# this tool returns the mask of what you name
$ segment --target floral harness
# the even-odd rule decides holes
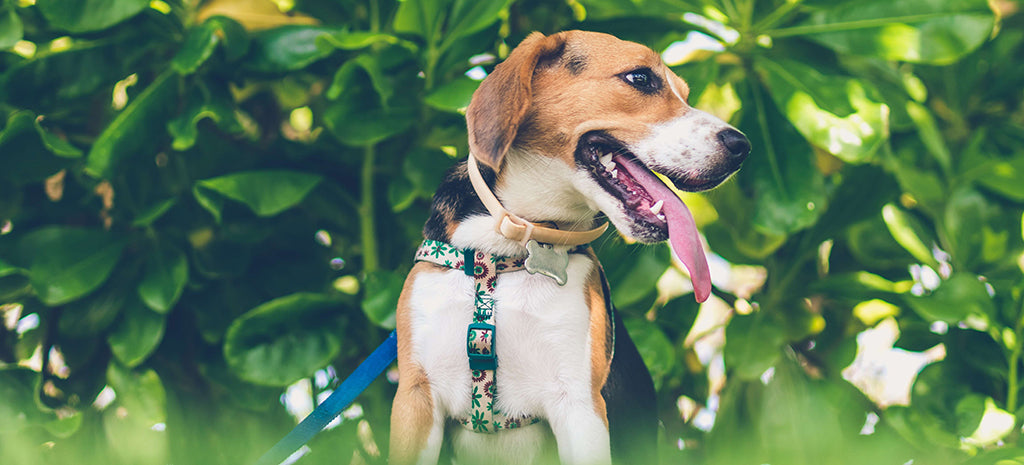
[[[513,257],[501,256],[468,249],[460,249],[440,241],[425,240],[416,253],[415,261],[426,261],[451,268],[464,270],[465,274],[473,277],[475,286],[474,311],[472,322],[467,327],[467,351],[472,379],[472,396],[469,416],[457,420],[466,428],[479,433],[493,433],[539,422],[538,418],[529,415],[509,416],[499,411],[496,406],[497,396],[495,372],[498,364],[495,349],[495,306],[494,293],[498,274],[523,270],[526,257]],[[585,245],[577,248],[573,252],[585,250]]]

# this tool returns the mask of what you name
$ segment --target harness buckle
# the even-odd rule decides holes
[[[495,370],[497,367],[497,360],[495,352],[495,325],[486,323],[473,323],[468,326],[467,337],[467,353],[471,370]]]

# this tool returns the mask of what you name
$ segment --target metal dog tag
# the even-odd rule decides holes
[[[555,280],[560,286],[564,285],[567,281],[568,252],[566,250],[558,251],[551,245],[540,244],[535,240],[531,240],[527,242],[528,256],[525,261],[525,267],[529,274],[535,274],[539,273]]]

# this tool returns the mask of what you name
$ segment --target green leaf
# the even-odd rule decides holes
[[[216,49],[219,39],[216,33],[218,28],[215,23],[207,21],[200,25],[189,30],[181,49],[171,62],[171,67],[180,74],[185,75],[194,73],[213,53]]]
[[[906,101],[906,112],[917,128],[919,137],[928,151],[935,159],[946,173],[951,169],[952,159],[949,149],[935,120],[931,113],[922,104],[912,101]]]
[[[919,320],[910,320],[904,319],[900,321],[899,329],[900,331],[898,340],[894,342],[893,347],[901,349],[916,352],[923,352],[943,342],[943,337],[935,332],[931,331],[930,324]]]
[[[673,343],[657,325],[644,319],[638,318],[632,318],[624,322],[630,337],[634,342],[642,358],[654,381],[656,389],[660,389],[666,376],[675,368],[678,363]]]
[[[833,8],[822,8],[806,22],[795,27],[770,32],[775,37],[805,35],[841,53],[876,56],[882,59],[937,64],[949,64],[977,48],[989,38],[995,22],[994,15],[986,0],[904,0],[896,2],[889,0],[867,0],[858,2],[848,2]]]
[[[60,334],[79,338],[94,337],[104,331],[112,325],[122,311],[126,298],[130,297],[132,289],[131,283],[127,281],[124,269],[117,269],[106,284],[96,291],[82,298],[64,305],[63,310],[58,321],[58,326]]]
[[[923,318],[929,321],[941,321],[952,324],[965,322],[970,326],[976,326],[976,323],[987,323],[996,312],[995,305],[984,284],[979,280],[977,276],[966,272],[958,272],[944,282],[930,295],[924,296],[906,296],[905,299],[909,306]]]
[[[147,464],[167,463],[169,458],[169,437],[161,428],[154,428],[158,425],[165,426],[167,421],[167,394],[163,383],[158,374],[152,369],[132,370],[125,368],[115,362],[109,364],[107,371],[107,384],[116,392],[116,400],[110,407],[104,410],[102,414],[108,449],[115,460],[120,463]]]
[[[167,126],[167,130],[173,138],[172,146],[175,150],[184,151],[194,147],[198,134],[197,126],[201,120],[208,118],[217,124],[220,129],[230,134],[237,135],[244,133],[245,129],[238,116],[234,101],[226,84],[219,82],[200,82],[192,89],[187,107],[180,115],[169,122]]]
[[[138,287],[138,295],[147,306],[158,313],[167,313],[176,303],[180,297],[188,281],[188,262],[186,256],[178,247],[161,241],[148,255],[141,280]]]
[[[28,271],[24,269],[9,263],[0,258],[0,277],[5,277],[15,275],[28,275]]]
[[[818,380],[810,379],[799,364],[789,359],[782,359],[759,380],[743,381],[730,378],[722,394],[721,405],[712,430],[708,436],[709,464],[798,464],[807,465],[821,462],[821,457],[830,457],[829,463],[852,464],[873,455],[891,458],[895,451],[889,448],[882,454],[872,454],[866,443],[854,439],[859,428],[864,424],[865,404],[863,397],[856,389],[842,381]],[[855,456],[857,461],[847,461],[840,458]],[[741,442],[744,447],[734,447]]]
[[[390,99],[394,93],[394,89],[384,72],[378,56],[364,53],[346,62],[338,70],[335,74],[331,84],[326,93],[328,99],[335,100],[352,84],[352,80],[358,78],[353,74],[359,69],[363,70],[374,90],[379,97],[381,106],[386,108]]]
[[[472,0],[404,0],[400,5],[395,15],[393,25],[396,32],[416,34],[424,38],[430,49],[436,48],[439,53],[446,50],[459,40],[482,30],[499,19],[502,11],[507,8],[510,0],[479,1]]]
[[[1024,465],[1024,448],[1009,446],[1005,446],[982,451],[976,456],[964,463],[964,465]]]
[[[785,341],[783,330],[766,318],[763,313],[748,315],[737,315],[733,317],[726,328],[726,343],[724,351],[725,364],[740,379],[750,380],[757,379],[767,370],[777,363],[782,353],[781,348]]]
[[[713,204],[719,216],[718,220],[703,227],[704,232],[712,249],[730,261],[737,263],[756,263],[768,257],[782,246],[787,238],[785,234],[769,233],[753,226],[755,202],[741,189],[741,182],[727,182],[705,195]]]
[[[888,161],[902,189],[916,201],[922,210],[933,216],[941,216],[946,198],[949,190],[939,176],[936,171],[920,167],[918,162],[910,158],[918,146],[910,146],[900,152],[898,157],[891,157]]]
[[[900,194],[898,182],[881,167],[874,165],[848,165],[839,173],[841,182],[831,195],[828,209],[814,227],[812,238],[808,242],[817,243],[835,237],[854,224],[877,217],[884,204]]]
[[[845,240],[852,256],[863,267],[871,269],[889,269],[904,268],[921,261],[914,258],[892,235],[881,215],[876,212],[875,217],[846,227]]]
[[[197,181],[192,191],[199,202],[217,218],[220,219],[220,204],[216,201],[210,200],[210,196],[204,191],[211,191],[246,205],[257,215],[266,217],[273,216],[300,203],[312,189],[322,181],[322,176],[293,171],[279,170],[256,171],[240,172],[218,177]]]
[[[374,56],[364,54],[345,63],[335,75],[331,86],[327,92],[328,98],[332,99],[322,117],[326,126],[343,144],[355,146],[371,145],[405,131],[418,119],[417,110],[409,101],[402,101],[392,105],[389,100],[394,91],[394,87],[384,74],[382,66]]]
[[[428,43],[436,41],[439,33],[439,28],[444,11],[453,0],[408,0],[400,3],[393,20],[393,27],[396,32],[417,34],[427,39]]]
[[[336,324],[339,302],[335,299],[320,294],[300,293],[286,296],[267,302],[249,311],[234,321],[228,329],[224,346],[224,355],[230,369],[242,379],[255,384],[271,386],[284,386],[309,375],[326,365],[338,354],[341,348],[341,336]]]
[[[425,97],[424,102],[432,107],[442,110],[452,112],[463,112],[470,102],[472,96],[481,82],[465,76],[459,76],[459,77],[436,88]]]
[[[48,420],[51,416],[44,412],[36,401],[41,382],[39,374],[27,368],[5,366],[0,369],[0,398],[4,398],[4,402],[0,402],[0,434],[16,432],[32,426],[38,425]]]
[[[85,169],[88,174],[101,178],[109,178],[113,176],[119,163],[125,158],[131,156],[153,156],[164,138],[166,122],[176,108],[177,85],[179,80],[173,72],[167,71],[162,74],[133,100],[103,131],[95,141],[88,155]]]
[[[56,226],[50,226],[31,232],[24,237],[20,243],[21,253],[32,258],[29,270],[31,283],[41,301],[50,306],[60,305],[72,301],[89,293],[104,283],[118,261],[125,243],[110,233],[104,231]]]
[[[241,380],[233,374],[222,357],[209,357],[199,363],[198,369],[205,379],[216,389],[232,393],[226,400],[233,406],[239,406],[246,410],[261,412],[272,411],[279,402],[281,391],[279,387],[258,386]]]
[[[52,26],[74,33],[79,33],[95,31],[106,29],[139,13],[149,5],[149,0],[37,0],[36,6]]]
[[[899,294],[909,290],[905,284],[892,282],[881,276],[864,271],[849,272],[833,274],[820,281],[815,282],[809,289],[815,292],[823,292],[835,298],[843,298],[858,302],[870,298],[881,298],[886,299],[891,298],[893,294]]]
[[[386,329],[394,329],[396,324],[395,315],[399,298],[405,281],[405,273],[385,270],[380,270],[367,274],[364,290],[364,297],[362,303],[363,312],[373,323]]]
[[[379,43],[394,45],[399,45],[413,51],[417,49],[416,45],[410,42],[389,34],[364,31],[343,31],[334,34],[318,36],[317,41],[319,46],[324,47],[331,47],[344,50],[360,50]]]
[[[402,212],[410,207],[417,197],[417,190],[405,179],[396,179],[388,184],[388,201],[391,206],[393,212]]]
[[[700,11],[704,3],[685,0],[579,0],[580,6],[588,20],[592,18],[606,20],[613,22],[631,18],[640,18],[642,24],[651,24],[651,17],[669,17],[676,18],[681,12],[692,11]]]
[[[147,359],[163,339],[166,317],[149,309],[138,300],[134,298],[125,305],[122,316],[107,337],[111,351],[117,359],[127,367],[134,368]]]
[[[41,125],[42,118],[35,116],[31,111],[15,111],[8,117],[7,124],[0,133],[0,178],[17,186],[39,181],[69,166],[72,159],[81,157],[82,151],[44,129]]]
[[[225,200],[222,196],[211,190],[201,188],[197,185],[193,187],[193,195],[197,202],[205,209],[210,212],[216,222],[220,223],[222,219],[222,212]],[[197,262],[197,267],[201,264]]]
[[[620,309],[635,305],[645,311],[649,309],[657,292],[656,285],[658,278],[672,265],[669,249],[666,244],[648,245],[631,245],[623,243],[613,232],[605,235],[611,239],[596,241],[595,251],[602,263],[614,263],[616,266],[606,268],[607,279],[611,288],[613,304]]]
[[[738,176],[740,181],[751,188],[754,204],[753,225],[763,232],[773,235],[786,235],[808,227],[814,224],[828,205],[823,176],[816,166],[813,149],[771,102],[767,100],[759,87],[753,89],[749,97],[744,99],[746,106],[740,126],[742,131],[750,138],[753,149]]]
[[[58,417],[44,424],[46,431],[55,436],[64,439],[70,437],[80,429],[83,423],[83,417],[86,415],[80,411],[79,410],[67,417]]]
[[[368,108],[343,97],[329,105],[324,115],[324,121],[329,130],[344,144],[352,146],[361,146],[372,145],[408,130],[416,121],[415,109],[411,107],[393,107],[389,109],[377,108]]]
[[[392,179],[388,186],[388,199],[394,212],[405,211],[417,198],[430,199],[433,195],[451,164],[453,160],[439,150],[430,150],[422,149],[410,154],[405,159],[402,169],[404,177]]]
[[[0,100],[16,107],[30,109],[42,114],[62,113],[72,105],[82,105],[84,100],[95,98],[99,89],[108,87],[136,70],[130,64],[136,62],[127,50],[137,50],[137,44],[133,43],[131,47],[126,46],[132,41],[140,38],[134,34],[124,34],[98,41],[89,41],[72,39],[69,47],[35,54],[31,58],[10,63],[0,75]]]
[[[0,7],[0,50],[12,48],[15,44],[23,38],[23,24],[14,7],[9,4],[5,7]]]
[[[1021,181],[1024,177],[1024,154],[1019,154],[1010,159],[995,161],[980,168],[981,172],[977,177],[977,182],[981,185],[1013,200],[1019,202],[1024,202],[1024,185]]]
[[[931,444],[955,448],[960,442],[955,407],[963,399],[971,394],[971,389],[958,364],[945,360],[927,365],[919,372],[911,390],[910,409],[912,425],[916,430],[912,433],[921,436]]]
[[[179,73],[185,75],[193,73],[212,56],[218,45],[223,43],[226,57],[228,61],[234,61],[244,55],[248,49],[249,39],[243,26],[233,19],[223,16],[212,16],[205,21],[200,26],[190,29],[181,49],[171,62],[171,66]]]
[[[1006,228],[1007,224],[1006,211],[997,204],[989,201],[982,193],[970,188],[961,188],[952,192],[949,196],[944,214],[942,219],[949,245],[949,251],[955,264],[970,266],[983,261],[990,262],[1003,258],[1010,233]]]
[[[160,201],[150,206],[143,209],[136,216],[132,223],[133,226],[138,227],[144,227],[149,226],[158,220],[169,210],[177,204],[177,197]]]
[[[338,28],[319,26],[297,25],[286,25],[253,34],[249,52],[243,63],[244,67],[252,71],[264,73],[281,73],[303,69],[313,63],[330,55],[335,50],[325,47],[318,47],[317,43],[338,32]]]
[[[828,394],[837,395],[826,390],[827,385],[810,379],[799,365],[787,359],[780,362],[764,388],[762,409],[757,418],[757,430],[763,435],[759,440],[766,453],[763,463],[792,464],[809,464],[818,462],[821,457],[838,457],[859,452],[845,437],[843,420],[853,414],[857,420],[863,420],[863,414],[854,402],[857,398],[844,392],[838,392],[839,399],[830,403]],[[815,422],[806,421],[811,417],[815,417]]]
[[[441,47],[442,51],[459,38],[468,36],[485,28],[499,19],[501,12],[507,8],[510,0],[479,1],[475,0],[454,0],[451,10],[447,19],[446,32],[444,42]]]
[[[870,160],[887,136],[888,130],[888,106],[869,97],[867,83],[846,77],[824,74],[813,67],[794,60],[765,60],[755,61],[776,104],[786,115],[789,120],[810,142],[849,163],[864,163]]]
[[[954,410],[956,417],[957,434],[964,437],[970,436],[977,428],[980,423],[985,411],[986,400],[991,401],[991,398],[987,398],[978,394],[969,394],[961,399],[956,405]]]
[[[919,261],[935,268],[939,265],[937,260],[931,252],[931,245],[934,241],[929,233],[918,219],[892,203],[885,205],[882,209],[882,217],[891,235],[902,247]]]

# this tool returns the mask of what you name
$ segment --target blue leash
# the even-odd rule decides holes
[[[397,355],[396,333],[392,331],[385,341],[346,379],[333,393],[290,432],[257,461],[255,465],[278,465],[315,436],[343,410],[351,404],[355,398],[395,360]]]

